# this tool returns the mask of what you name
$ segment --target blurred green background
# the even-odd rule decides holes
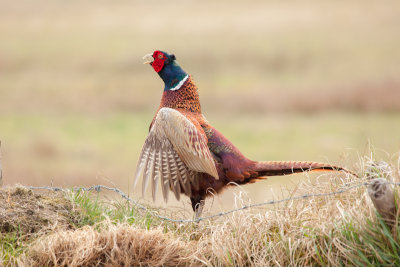
[[[142,64],[142,56],[157,49],[175,54],[180,65],[193,76],[199,88],[204,113],[210,122],[230,139],[248,157],[255,160],[300,160],[325,161],[353,168],[360,156],[367,153],[371,143],[383,157],[389,158],[400,149],[400,1],[393,1],[142,1],[101,1],[21,0],[17,1],[0,1],[0,135],[5,184],[48,185],[72,186],[98,183],[117,186],[132,193],[132,182],[137,160],[151,120],[161,98],[163,83],[150,67]],[[263,188],[258,194],[262,200],[269,183],[250,185],[245,189]]]

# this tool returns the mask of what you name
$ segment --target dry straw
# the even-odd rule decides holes
[[[124,224],[116,226],[109,223],[104,231],[98,232],[93,227],[87,226],[75,231],[60,231],[38,240],[30,250],[30,256],[19,263],[24,266],[135,266],[186,266],[190,261],[190,247],[183,242],[164,233],[159,229],[151,230],[147,231]]]

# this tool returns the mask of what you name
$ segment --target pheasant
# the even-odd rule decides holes
[[[143,177],[142,190],[144,194],[151,179],[152,185],[152,196],[155,201],[159,180],[165,202],[167,203],[170,189],[178,201],[183,193],[190,198],[193,210],[196,218],[200,217],[205,202],[205,198],[213,193],[219,193],[230,184],[247,184],[272,176],[284,175],[308,171],[342,171],[352,173],[344,168],[328,164],[312,162],[290,161],[254,161],[247,158],[223,135],[209,123],[202,114],[197,87],[192,78],[176,62],[175,56],[159,50],[147,55],[143,59],[150,59],[143,64],[150,64],[162,79],[165,85],[160,105],[149,127],[149,133],[146,139],[139,158],[134,183],[136,185],[140,177]]]

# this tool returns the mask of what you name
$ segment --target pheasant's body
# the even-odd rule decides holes
[[[160,180],[164,198],[167,202],[169,189],[173,191],[178,200],[181,193],[190,197],[194,211],[199,217],[206,195],[218,193],[229,184],[247,184],[268,176],[289,174],[313,170],[347,170],[327,164],[308,162],[260,162],[249,160],[225,137],[217,130],[211,126],[202,114],[197,88],[190,76],[186,75],[174,61],[174,56],[170,56],[163,52],[157,51],[153,55],[155,61],[151,63],[157,72],[157,63],[163,65],[159,73],[165,83],[165,87],[159,109],[150,125],[150,132],[142,151],[137,169],[136,180],[143,175],[143,192],[145,191],[149,180],[152,180],[153,198],[155,198],[158,180]],[[166,60],[165,65],[156,61],[160,56],[160,52]],[[173,57],[168,63],[169,57]]]

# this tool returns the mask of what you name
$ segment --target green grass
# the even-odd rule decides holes
[[[16,264],[15,259],[19,257],[22,253],[26,251],[27,247],[29,246],[30,240],[27,240],[21,237],[22,233],[18,231],[14,231],[9,233],[1,234],[0,239],[0,250],[1,248],[0,257],[0,263],[5,263]]]
[[[102,196],[100,194],[87,192],[80,190],[75,191],[71,191],[69,198],[78,207],[74,216],[74,223],[78,229],[79,228],[87,225],[99,227],[105,222],[109,222],[116,224],[129,223],[127,224],[142,227],[148,230],[162,224],[166,232],[172,225],[164,222],[160,219],[154,216],[149,212],[159,213],[159,210],[150,206],[147,207],[148,210],[142,210],[137,207],[128,201],[122,200],[114,200],[106,199]]]
[[[399,225],[397,224],[393,233],[392,231],[385,223],[378,213],[376,213],[376,219],[372,221],[369,217],[364,219],[364,227],[360,229],[360,228],[354,226],[355,222],[353,221],[347,223],[340,228],[336,229],[342,237],[344,242],[349,245],[347,259],[352,265],[359,266],[398,266],[400,263],[399,252],[400,254],[400,245],[399,238],[400,236]],[[322,250],[327,250],[330,248],[325,244],[323,244]],[[331,239],[335,237],[335,233],[331,238]],[[318,243],[319,247],[321,247],[321,243]]]

